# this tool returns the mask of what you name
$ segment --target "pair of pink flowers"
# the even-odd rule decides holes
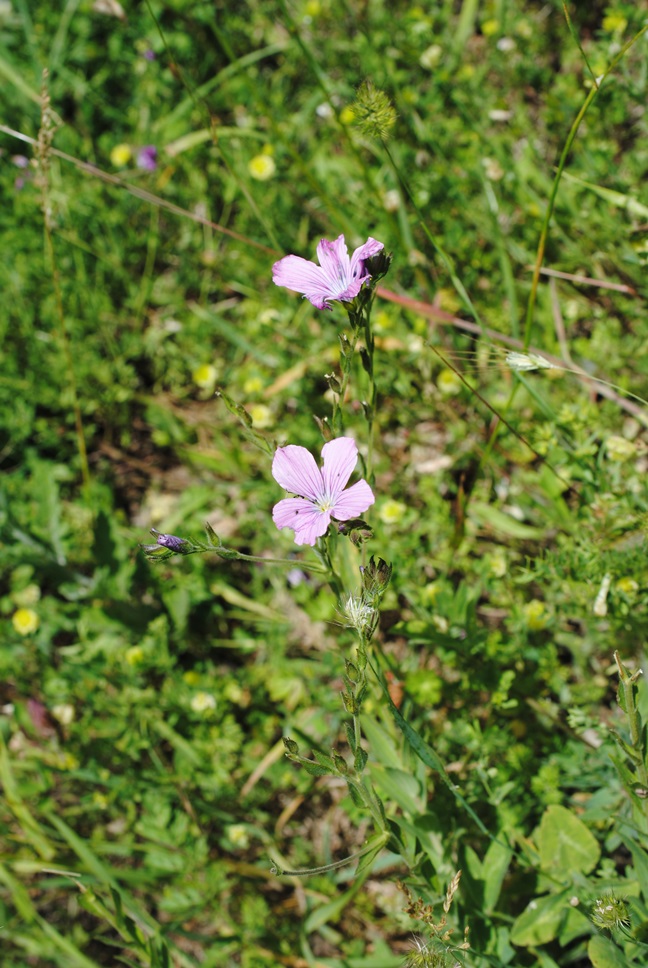
[[[322,449],[323,466],[320,470],[310,451],[294,444],[278,448],[273,459],[272,472],[276,481],[294,496],[280,501],[273,508],[273,519],[278,529],[289,528],[295,532],[295,544],[313,546],[327,531],[332,520],[343,522],[356,518],[367,510],[376,500],[368,483],[362,479],[347,489],[347,485],[357,463],[359,450],[351,437],[340,437],[326,443]],[[352,301],[372,276],[365,266],[365,261],[384,249],[383,243],[370,238],[349,257],[343,236],[333,241],[321,240],[317,248],[320,266],[294,255],[287,256],[273,266],[274,283],[302,292],[318,309],[329,309],[332,301]],[[143,546],[149,556],[163,557],[167,554],[192,554],[198,547],[175,535],[161,533],[152,528],[157,543]],[[151,150],[150,164],[156,162]]]
[[[359,516],[373,504],[375,499],[369,484],[363,479],[347,489],[347,484],[358,460],[358,449],[352,438],[341,437],[327,442],[322,449],[323,466],[320,471],[311,453],[302,446],[290,445],[277,449],[271,470],[276,481],[288,491],[299,496],[283,499],[273,508],[273,519],[278,529],[291,528],[295,533],[295,544],[313,546],[327,531],[332,519],[343,522]],[[383,249],[384,245],[371,237],[349,257],[344,235],[340,235],[335,241],[321,240],[317,248],[319,265],[294,255],[288,255],[273,265],[273,282],[302,293],[317,309],[331,309],[330,301],[352,301],[371,277],[363,262]]]

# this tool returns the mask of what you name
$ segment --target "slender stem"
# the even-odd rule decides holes
[[[332,560],[328,543],[328,538],[325,536],[320,538],[314,548],[315,553],[323,566],[323,572],[328,573],[328,579],[332,589],[337,598],[341,601],[343,596],[343,584],[341,579],[335,570]]]
[[[375,338],[371,326],[371,312],[373,300],[373,296],[372,299],[365,308],[363,314],[365,339],[367,358],[367,364],[366,368],[369,380],[369,392],[368,409],[366,413],[366,419],[368,427],[368,451],[366,465],[367,477],[370,485],[374,483],[373,476],[374,435],[375,419],[375,414],[377,403],[377,386],[375,378]]]
[[[387,144],[383,140],[382,145],[397,178],[402,188],[406,194],[417,216],[422,229],[439,257],[449,276],[455,289],[469,311],[479,325],[483,330],[483,325],[480,315],[461,280],[458,276],[451,258],[429,228],[422,212],[416,201]]]
[[[631,745],[637,753],[635,764],[639,780],[644,790],[648,791],[648,771],[646,763],[641,717],[636,705],[636,698],[635,694],[636,682],[641,670],[632,675],[629,674],[620,660],[618,652],[614,652],[614,656],[619,674],[619,691],[623,700],[621,704],[627,716],[631,738]],[[648,801],[645,801],[645,812],[648,813]]]
[[[317,868],[296,870],[284,870],[276,861],[271,871],[277,876],[305,876],[333,871],[341,868],[372,851],[378,849],[386,844],[388,839],[386,832],[385,832],[364,847],[359,851],[341,860]]]
[[[350,381],[351,365],[351,359],[354,355],[358,340],[358,333],[355,329],[353,333],[353,338],[350,342],[348,351],[349,357],[341,368],[342,374],[342,378],[340,391],[335,395],[331,425],[333,430],[336,435],[341,434],[342,430],[342,407]]]
[[[559,185],[568,157],[584,116],[599,92],[606,77],[612,72],[628,50],[648,29],[648,22],[635,36],[623,46],[599,79],[595,79],[592,86],[571,127],[561,154],[540,235],[534,268],[532,281],[526,313],[524,336],[524,348],[528,347],[530,341],[532,324],[537,292],[550,222],[553,214]]]

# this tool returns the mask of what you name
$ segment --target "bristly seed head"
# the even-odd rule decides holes
[[[362,132],[366,136],[384,141],[388,138],[397,118],[397,113],[388,96],[374,85],[371,80],[366,80],[361,85],[356,94],[356,99],[353,104],[353,111],[355,122]]]
[[[595,900],[590,915],[592,922],[599,928],[610,931],[623,927],[628,927],[630,924],[630,914],[625,900],[617,897],[612,894],[607,894]]]
[[[540,355],[532,353],[524,353],[512,351],[506,354],[505,360],[506,364],[512,369],[520,371],[531,371],[539,369],[558,369],[555,365]]]
[[[346,600],[342,603],[342,616],[347,626],[355,629],[361,634],[372,634],[375,628],[378,615],[377,611],[366,600],[363,596],[353,595],[349,595]]]

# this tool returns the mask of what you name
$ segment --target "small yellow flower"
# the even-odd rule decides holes
[[[443,616],[437,614],[432,616],[432,623],[441,634],[447,633],[449,628],[449,623],[447,619]]]
[[[500,29],[500,24],[498,20],[493,18],[484,21],[481,26],[482,34],[487,37],[495,35]]]
[[[202,389],[210,389],[214,386],[217,376],[217,369],[211,364],[203,364],[195,368],[192,374],[193,382]]]
[[[621,593],[627,596],[634,596],[637,592],[639,588],[639,582],[628,576],[619,579],[616,583],[616,589]]]
[[[115,167],[123,167],[128,164],[132,157],[132,152],[130,147],[126,144],[118,144],[110,151],[110,158],[111,164]]]
[[[498,181],[502,179],[505,173],[499,162],[495,159],[489,158],[482,158],[482,164],[487,178],[492,181]]]
[[[428,70],[433,70],[440,62],[443,52],[443,48],[437,44],[433,44],[422,53],[419,59],[419,64],[424,68]]]
[[[355,114],[351,105],[346,105],[340,113],[339,118],[340,123],[347,126],[353,123],[355,119]]]
[[[423,604],[432,605],[436,600],[441,590],[440,586],[438,582],[430,582],[423,587],[421,591],[421,599]]]
[[[614,435],[608,438],[605,443],[608,458],[612,461],[617,462],[623,462],[635,456],[637,449],[635,444],[623,437]]]
[[[387,524],[394,524],[400,522],[404,516],[407,510],[407,506],[401,502],[391,499],[387,499],[382,505],[379,511],[379,516],[382,521]]]
[[[103,810],[108,807],[108,799],[106,795],[100,792],[95,791],[92,798],[94,805]]]
[[[226,827],[226,834],[231,843],[236,846],[245,849],[249,846],[249,833],[245,825],[241,824],[232,824]]]
[[[266,181],[273,177],[276,171],[276,165],[274,160],[269,154],[259,154],[252,158],[248,164],[248,170],[252,178],[259,181]]]
[[[13,598],[17,606],[26,607],[37,604],[41,596],[41,590],[38,585],[32,583],[13,594]]]
[[[52,765],[61,770],[70,771],[78,769],[79,765],[80,765],[78,759],[72,754],[68,752],[59,752],[55,757],[55,759]]]
[[[12,622],[15,630],[21,635],[26,636],[31,634],[38,629],[40,622],[39,618],[36,612],[29,608],[20,608],[14,614],[12,618]]]
[[[263,380],[258,376],[251,376],[246,379],[243,385],[243,391],[246,396],[255,396],[260,394],[264,387]]]
[[[454,396],[461,392],[462,386],[462,382],[456,373],[452,370],[445,368],[439,374],[437,378],[437,386],[440,392],[445,396]]]
[[[393,319],[391,315],[385,311],[381,311],[376,314],[374,320],[374,328],[377,333],[382,333],[392,328],[393,326]]]
[[[63,725],[69,725],[75,719],[75,709],[70,703],[63,703],[62,704],[58,704],[52,707],[51,711],[52,715],[57,721]]]
[[[189,670],[183,674],[183,679],[186,684],[190,686],[196,686],[200,681],[200,675],[194,670]]]
[[[626,30],[628,22],[626,18],[619,12],[612,12],[604,17],[602,23],[603,29],[611,33],[622,33]]]
[[[202,691],[197,693],[192,697],[190,705],[193,711],[199,713],[207,712],[216,708],[216,699],[212,694]]]
[[[304,10],[305,16],[312,18],[318,16],[321,11],[321,5],[319,0],[308,0],[305,6]]]
[[[257,403],[248,407],[248,412],[251,416],[254,428],[265,429],[273,425],[273,421],[272,413],[268,405]]]
[[[134,666],[140,664],[144,658],[144,652],[141,646],[133,646],[126,651],[125,656],[126,661],[129,665]]]
[[[537,599],[533,599],[524,606],[523,610],[527,626],[531,631],[535,631],[543,629],[547,626],[550,617],[547,611],[545,603]]]
[[[507,574],[507,560],[505,552],[500,549],[498,549],[487,557],[489,570],[492,576],[500,578]]]

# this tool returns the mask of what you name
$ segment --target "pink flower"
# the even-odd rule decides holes
[[[330,309],[329,301],[335,300],[350,301],[357,296],[363,284],[372,277],[365,271],[364,260],[376,254],[385,246],[371,237],[349,257],[343,234],[336,239],[332,242],[322,239],[317,247],[317,255],[320,265],[314,263],[295,255],[288,255],[273,265],[273,280],[275,284],[292,289],[305,295],[317,309]]]
[[[366,481],[362,480],[345,490],[348,481],[357,463],[358,451],[354,439],[347,437],[341,437],[328,442],[322,448],[323,466],[320,471],[311,453],[302,446],[290,445],[277,449],[271,470],[276,481],[287,490],[300,496],[284,499],[277,503],[273,510],[273,521],[279,529],[289,527],[295,531],[295,544],[315,545],[317,539],[325,534],[332,518],[341,521],[352,519],[367,510],[375,501],[372,490]]]

